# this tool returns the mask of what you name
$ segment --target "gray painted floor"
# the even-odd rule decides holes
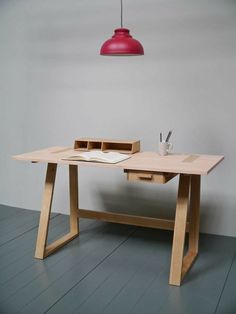
[[[1,205],[0,213],[0,313],[35,313],[78,313],[91,314],[96,313],[117,314],[132,313],[139,314],[158,313],[172,314],[208,314],[212,313],[223,314],[236,314],[236,238],[202,234],[200,238],[200,252],[199,257],[180,288],[168,285],[168,280],[172,239],[172,232],[121,225],[83,219],[80,223],[81,231],[80,236],[53,255],[42,261],[33,258],[38,225],[39,213]],[[49,241],[52,241],[68,231],[68,216],[54,214],[51,218]]]

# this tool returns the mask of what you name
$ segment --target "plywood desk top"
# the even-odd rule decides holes
[[[200,189],[201,175],[206,175],[223,160],[224,156],[189,154],[172,154],[165,156],[160,156],[155,152],[140,152],[132,154],[130,158],[116,164],[76,161],[66,160],[62,159],[75,155],[75,149],[67,147],[52,147],[16,156],[12,158],[23,161],[40,162],[48,163],[45,181],[44,192],[37,239],[35,255],[36,258],[43,259],[57,250],[79,235],[79,218],[98,219],[115,223],[129,224],[138,226],[174,230],[169,281],[169,284],[180,286],[182,280],[197,258],[199,237],[200,205]],[[80,208],[79,204],[78,185],[78,168],[83,166],[115,168],[123,170],[127,173],[127,180],[132,181],[136,181],[158,183],[164,184],[174,177],[179,173],[179,184],[176,202],[175,219],[171,220],[152,217],[141,216],[105,211],[100,211],[84,209]],[[48,245],[47,243],[48,230],[56,176],[57,164],[62,164],[69,165],[69,188],[70,210],[70,232]],[[188,241],[188,249],[185,255],[185,239],[186,232],[189,232]]]
[[[172,154],[165,156],[160,156],[155,152],[141,152],[133,154],[131,158],[116,164],[100,163],[93,162],[73,161],[64,160],[62,159],[73,155],[75,152],[73,148],[65,147],[52,147],[44,149],[19,155],[13,156],[14,159],[25,161],[50,163],[85,166],[91,166],[102,167],[117,168],[133,170],[137,170],[163,172],[189,174],[206,175],[224,159],[224,156],[218,155],[181,154]]]
[[[177,173],[188,174],[207,175],[210,171],[224,159],[224,156],[212,155],[185,154],[170,154],[166,156],[160,156],[154,152],[142,152],[136,154],[130,159],[126,160],[122,162],[122,166],[128,169],[153,171]]]

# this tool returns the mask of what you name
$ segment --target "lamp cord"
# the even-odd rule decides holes
[[[123,2],[124,1],[120,0],[121,4],[121,28],[123,28]]]

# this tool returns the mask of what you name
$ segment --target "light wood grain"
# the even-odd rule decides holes
[[[146,171],[128,170],[126,169],[123,171],[127,173],[127,180],[131,181],[135,181],[155,183],[164,184],[166,183],[176,176],[177,174],[170,173],[154,172],[150,171]]]
[[[154,152],[141,152],[135,154],[130,158],[120,163],[120,166],[126,169],[132,170],[151,171],[161,172],[176,173],[191,174],[206,175],[223,160],[224,156],[210,155],[198,155],[197,159],[192,160],[192,162],[184,162],[189,155],[190,154],[172,154],[165,156],[160,156]]]
[[[124,143],[131,144],[135,142],[139,142],[139,141],[132,139],[128,140],[118,139],[99,138],[82,137],[80,138],[76,138],[75,141],[79,141],[96,142],[100,142],[117,143]]]
[[[47,240],[50,215],[52,202],[56,176],[57,164],[51,164],[49,163],[47,168],[45,184],[43,199],[40,217],[38,232],[37,240],[36,245],[35,258],[43,259]]]
[[[67,234],[58,239],[52,243],[46,246],[44,253],[44,258],[48,256],[56,251],[65,245],[69,242],[73,240],[73,239],[77,237],[77,234],[71,232]]]
[[[84,150],[82,151],[97,149],[101,150],[105,152],[108,152],[112,151],[129,154],[133,154],[139,151],[140,151],[140,141],[114,140],[99,139],[83,138],[79,138],[81,139],[76,139],[74,143],[74,149],[77,150]]]
[[[91,162],[73,161],[63,160],[63,158],[67,158],[74,155],[75,152],[73,148],[69,150],[63,151],[63,147],[50,147],[50,148],[24,154],[13,156],[14,159],[25,161],[33,161],[51,163],[77,165],[87,167],[96,167],[115,168],[131,170],[149,171],[160,172],[191,174],[202,175],[206,175],[216,167],[224,158],[223,156],[213,155],[198,155],[198,158],[193,160],[192,162],[183,162],[188,158],[189,154],[173,154],[165,156],[160,156],[154,152],[141,152],[133,154],[130,159],[115,164],[111,164]],[[56,153],[57,151],[61,152]]]
[[[185,276],[192,266],[196,259],[198,254],[194,252],[190,251],[188,251],[184,257],[183,259],[183,263],[181,273],[181,282]],[[180,285],[180,284],[181,283],[177,284]]]
[[[161,219],[143,216],[131,215],[119,213],[108,212],[91,210],[83,209],[79,209],[78,211],[79,217],[84,218],[94,219],[117,223],[133,225],[145,227],[155,228],[167,230],[173,230],[174,228],[174,220]],[[186,226],[186,231],[188,231],[188,222]]]
[[[197,257],[198,253],[199,232],[200,212],[200,179],[201,179],[199,175],[192,175],[189,183],[185,176],[185,182],[180,180],[179,189],[179,193],[177,203],[174,236],[172,250],[172,258],[171,263],[170,278],[169,282],[170,284],[179,286],[184,277],[193,265]],[[183,258],[183,251],[185,240],[185,224],[187,212],[188,202],[188,198],[187,194],[190,187],[189,222],[189,237],[188,250],[185,256]],[[185,196],[185,205],[183,202],[181,207],[178,207],[181,192],[180,190],[182,186],[182,191]]]
[[[180,175],[179,182],[178,198],[177,199],[176,210],[175,223],[173,240],[172,251],[171,261],[170,274],[169,282],[171,285],[175,285],[179,286],[181,282],[182,268],[183,260],[184,246],[186,230],[187,216],[188,204],[189,196],[190,176],[184,175]]]
[[[200,185],[201,177],[197,175],[192,175],[191,178],[190,200],[189,213],[189,233],[188,250],[185,256],[184,256],[181,274],[181,279],[182,281],[184,277],[193,265],[196,259],[198,254],[199,236],[200,213]]]
[[[69,183],[70,203],[70,230],[72,234],[78,234],[79,232],[78,219],[78,167],[75,165],[69,165]]]
[[[70,204],[70,232],[47,246],[47,239],[51,209],[52,202],[55,183],[56,175],[57,164],[53,164],[49,163],[47,168],[45,184],[43,199],[43,203],[41,211],[38,231],[38,235],[36,245],[35,258],[42,259],[51,254],[61,247],[69,242],[79,235],[78,216],[78,172],[77,165],[69,165],[69,182]]]
[[[75,152],[74,148],[62,147],[50,147],[50,148],[19,155],[12,157],[18,160],[36,162],[44,162],[48,163],[41,214],[37,239],[35,257],[42,259],[55,251],[76,237],[79,233],[78,216],[86,218],[99,219],[111,222],[170,230],[174,230],[170,272],[169,284],[179,286],[182,280],[195,261],[198,253],[199,225],[200,191],[200,175],[206,175],[216,167],[224,158],[223,156],[213,155],[173,154],[165,156],[160,156],[154,152],[142,152],[133,154],[129,159],[116,164],[112,164],[66,160],[63,159],[72,156]],[[78,192],[78,166],[101,167],[122,169],[126,172],[130,181],[136,181],[160,183],[165,183],[180,173],[176,210],[175,221],[116,213],[85,210],[86,209],[79,209]],[[70,210],[70,232],[53,243],[46,245],[47,240],[48,228],[56,174],[57,164],[64,164],[69,165]],[[189,229],[189,245],[187,253],[183,258],[185,238],[185,234]],[[84,149],[100,147],[97,143],[88,140],[84,145]],[[107,150],[109,147],[102,142],[101,149]],[[189,215],[189,224],[187,221],[187,210],[190,202]],[[116,146],[109,146],[113,150]]]
[[[197,175],[192,175],[191,178],[191,188],[190,203],[189,224],[190,222],[189,243],[189,249],[191,252],[198,253],[199,230],[200,218],[200,185],[201,177]]]

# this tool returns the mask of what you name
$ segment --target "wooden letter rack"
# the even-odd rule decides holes
[[[112,140],[92,139],[83,138],[79,139],[76,139],[74,143],[74,149],[77,150],[87,151],[96,149],[97,150],[101,150],[104,152],[118,152],[128,154],[132,154],[140,151],[140,141],[126,141]]]

